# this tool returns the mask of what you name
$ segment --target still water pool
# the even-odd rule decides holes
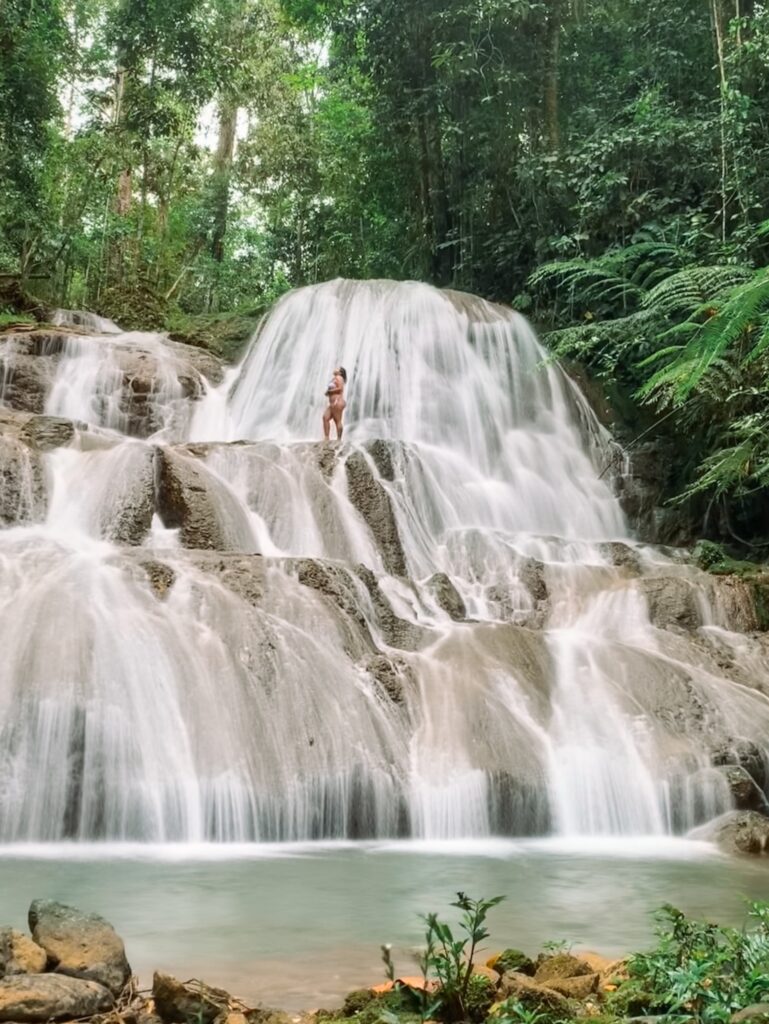
[[[410,948],[420,943],[422,930],[418,915],[427,911],[445,912],[457,889],[476,897],[506,894],[506,900],[491,913],[489,950],[515,946],[534,953],[548,939],[613,955],[643,947],[653,938],[653,910],[665,902],[722,923],[739,923],[747,899],[769,899],[769,861],[734,860],[718,854],[709,846],[691,841],[656,839],[588,842],[483,840],[421,843],[181,846],[95,845],[8,846],[0,849],[0,921],[24,929],[28,904],[36,897],[55,898],[104,915],[123,937],[131,964],[146,985],[156,967],[184,978],[199,977],[251,1001],[293,1010],[338,1004],[346,990],[384,980],[379,947],[383,942],[393,942],[398,970],[415,973]]]

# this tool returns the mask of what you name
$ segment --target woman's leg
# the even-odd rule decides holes
[[[331,407],[327,407],[323,415],[323,425],[324,437],[327,441],[330,436],[330,427],[332,415]]]

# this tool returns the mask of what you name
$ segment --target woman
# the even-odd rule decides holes
[[[324,436],[327,441],[330,436],[330,427],[332,419],[336,427],[337,439],[341,440],[343,432],[342,418],[346,403],[344,397],[344,391],[347,379],[347,374],[344,366],[340,366],[334,370],[332,378],[324,394],[329,398],[329,404],[323,415],[323,422]]]

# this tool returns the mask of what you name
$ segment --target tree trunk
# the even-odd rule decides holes
[[[549,151],[554,154],[558,153],[560,145],[559,110],[559,56],[562,19],[562,0],[550,0],[547,13],[544,72],[545,76],[544,89],[544,107],[546,138]]]
[[[218,142],[214,160],[213,195],[213,224],[210,248],[210,253],[214,260],[221,263],[224,256],[224,244],[227,228],[229,209],[231,172],[235,147],[238,107],[232,98],[222,98],[219,105],[218,120]]]

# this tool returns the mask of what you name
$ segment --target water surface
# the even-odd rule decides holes
[[[422,933],[419,912],[445,912],[457,889],[476,897],[503,894],[508,898],[491,913],[489,951],[513,945],[534,953],[549,939],[614,955],[644,947],[653,938],[653,909],[668,901],[688,913],[735,925],[742,920],[745,898],[769,898],[769,863],[724,858],[705,845],[684,840],[620,840],[515,842],[500,840],[415,843],[158,846],[88,844],[0,848],[0,899],[3,921],[24,928],[28,904],[35,897],[57,898],[107,916],[124,938],[130,961],[143,982],[149,985],[153,969],[164,969],[184,978],[200,977],[251,1001],[293,1010],[338,1005],[345,991],[384,980],[378,946],[393,942],[398,970],[414,972],[411,948],[419,944]]]

